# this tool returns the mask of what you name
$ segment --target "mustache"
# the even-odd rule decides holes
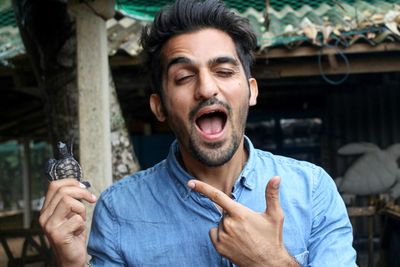
[[[199,111],[201,109],[207,106],[216,105],[220,105],[224,107],[228,112],[228,115],[230,115],[232,110],[231,106],[227,103],[220,100],[215,97],[211,97],[213,98],[210,98],[201,102],[192,109],[189,114],[189,119],[192,120],[193,120],[195,116]]]

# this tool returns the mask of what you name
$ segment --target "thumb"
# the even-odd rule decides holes
[[[281,213],[282,211],[279,200],[279,188],[281,179],[280,176],[273,176],[268,183],[265,190],[266,206],[267,206],[266,213],[272,216],[275,214]]]
[[[218,229],[216,228],[211,228],[209,231],[209,236],[214,246],[215,247],[219,240],[217,239],[219,239],[218,234]]]

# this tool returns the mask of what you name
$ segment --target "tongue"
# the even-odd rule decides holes
[[[215,134],[221,132],[223,128],[223,121],[221,117],[217,116],[211,116],[213,117],[208,116],[204,116],[200,118],[199,118],[197,122],[197,123],[199,127],[204,133],[209,134]]]

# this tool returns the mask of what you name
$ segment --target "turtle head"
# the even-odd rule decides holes
[[[66,144],[60,141],[57,143],[57,147],[59,154],[60,159],[63,158],[70,156],[71,156],[70,151],[69,153],[68,148]]]

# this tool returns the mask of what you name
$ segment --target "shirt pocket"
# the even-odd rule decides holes
[[[305,267],[308,265],[308,259],[309,251],[307,250],[299,254],[295,255],[294,256],[295,260],[299,263],[300,266]]]

